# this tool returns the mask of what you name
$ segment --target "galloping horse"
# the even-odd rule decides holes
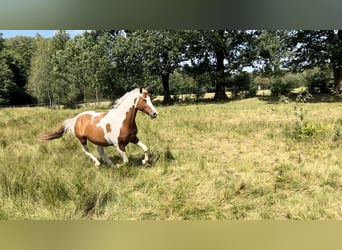
[[[141,163],[146,164],[148,160],[147,146],[140,141],[136,135],[138,131],[135,121],[137,110],[144,112],[152,118],[156,118],[158,114],[152,103],[147,88],[137,88],[127,93],[119,99],[113,109],[103,113],[99,113],[92,111],[87,111],[79,114],[75,117],[64,121],[61,127],[56,130],[38,137],[38,141],[44,141],[56,139],[62,137],[68,130],[79,140],[82,145],[82,149],[94,162],[96,167],[100,166],[99,160],[89,152],[87,145],[87,139],[98,146],[98,152],[103,160],[108,164],[112,166],[112,162],[107,156],[104,151],[104,146],[114,146],[120,154],[125,164],[129,161],[125,151],[125,146],[131,142],[141,147],[144,152],[144,158]]]

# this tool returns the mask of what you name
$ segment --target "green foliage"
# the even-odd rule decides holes
[[[331,93],[331,91],[333,87],[333,83],[331,77],[331,73],[326,70],[316,67],[316,68],[304,71],[306,86],[309,92],[313,94],[322,93]]]
[[[16,87],[15,83],[13,79],[13,72],[12,72],[7,64],[7,62],[6,58],[0,56],[0,104],[9,104],[11,99],[11,97],[15,91]]]
[[[239,74],[235,74],[231,82],[231,89],[233,96],[239,96],[244,97],[246,96],[251,97],[256,95],[257,89],[257,88],[253,82],[249,73],[245,72],[243,72]]]
[[[289,61],[293,69],[300,70],[316,67],[323,68],[328,68],[332,71],[334,79],[334,88],[340,93],[342,89],[342,40],[342,30],[298,30],[292,32],[290,41],[288,45],[290,49],[294,51],[295,59]],[[314,80],[316,85],[324,90],[326,87],[322,80],[322,76],[315,76],[321,79]]]
[[[274,78],[273,80],[272,78],[271,88],[271,92],[272,96],[278,97],[283,96],[288,96],[291,92],[295,86],[294,82],[290,81],[287,81],[283,78]]]
[[[278,97],[290,95],[291,89],[305,85],[310,93],[328,93],[333,85],[338,92],[342,87],[341,44],[342,32],[330,30],[325,31],[281,30],[270,31],[264,30],[180,30],[176,31],[168,30],[105,30],[87,31],[71,39],[65,30],[55,32],[54,37],[46,39],[38,35],[36,38],[20,37],[8,39],[0,38],[0,65],[1,69],[0,94],[1,104],[22,104],[36,101],[40,104],[69,107],[75,106],[77,103],[104,99],[115,99],[134,87],[145,85],[155,87],[156,93],[164,95],[164,103],[172,102],[171,94],[190,93],[200,97],[206,92],[215,92],[214,99],[227,99],[226,88],[231,88],[233,95],[245,95],[254,96],[258,87],[270,89],[273,95]],[[289,73],[290,70],[300,71],[317,66],[322,70],[312,69],[302,74]],[[254,70],[252,77],[242,73],[247,67]]]
[[[29,80],[28,89],[29,93],[35,97],[39,103],[47,103],[51,106],[58,105],[62,105],[66,107],[71,107],[82,101],[94,100],[99,101],[99,98],[103,98],[114,99],[115,95],[110,92],[113,88],[113,67],[108,52],[111,48],[111,41],[107,33],[85,32],[81,37],[80,35],[71,40],[65,31],[58,31],[52,39],[45,39],[37,36],[37,48],[32,58],[31,74]]]
[[[288,31],[284,30],[262,30],[257,38],[258,42],[258,55],[256,63],[259,66],[255,69],[259,72],[264,76],[269,77],[278,77],[283,75],[284,71],[287,67],[286,62],[291,56],[291,51],[287,48],[290,35]]]
[[[172,102],[170,88],[170,75],[180,67],[180,63],[183,59],[185,43],[182,31],[156,30],[136,30],[138,31],[127,32],[122,36],[118,37],[112,51],[115,60],[117,72],[123,77],[119,81],[123,81],[122,85],[131,87],[138,85],[150,85],[149,82],[151,79],[160,78],[162,85],[162,92],[164,96],[164,103],[168,103]]]
[[[53,88],[51,80],[52,68],[51,63],[50,56],[49,40],[44,38],[40,36],[36,36],[36,49],[32,57],[31,63],[30,74],[28,81],[27,88],[29,94],[36,98],[39,103],[49,103],[51,107],[54,101],[53,98]]]
[[[312,137],[320,133],[321,131],[315,124],[306,122],[302,122],[304,123],[298,123],[298,125],[295,132],[297,138],[302,139],[303,139],[307,138]]]
[[[289,41],[288,46],[293,49],[297,59],[292,61],[292,66],[298,69],[312,68],[315,66],[334,66],[330,68],[332,68],[341,65],[341,51],[342,53],[341,47],[342,43],[341,36],[341,31],[331,30],[297,30],[291,32],[291,38]]]
[[[215,89],[215,100],[226,100],[225,88],[228,84],[231,76],[233,73],[241,71],[245,66],[252,66],[252,61],[256,59],[256,50],[255,37],[257,36],[257,32],[252,31],[230,30],[205,30],[203,31],[195,31],[187,33],[188,47],[186,51],[186,57],[190,60],[190,64],[185,67],[186,71],[193,76],[196,81],[200,83],[204,83],[208,86],[207,89]]]
[[[306,105],[303,99],[299,99],[296,103],[294,109],[294,114],[297,120],[296,121],[294,128],[293,134],[294,138],[299,139],[313,139],[325,135],[325,133],[332,133],[336,136],[336,133],[331,131],[331,127],[323,124],[323,123],[318,124],[313,122],[309,121],[306,120],[307,113],[304,109]]]
[[[196,81],[191,77],[183,72],[174,71],[170,76],[170,90],[173,95],[173,96],[180,97],[185,94],[193,95],[198,99],[202,98],[206,92],[206,91],[205,87],[201,87],[201,86],[198,82],[196,85]]]
[[[296,88],[302,85],[302,80],[303,82],[301,75],[297,74],[288,73],[284,75],[284,76],[272,78],[271,83],[271,88],[270,88],[272,96],[279,97],[284,96],[288,97],[290,95],[294,88]]]
[[[29,73],[31,55],[32,55],[34,48],[33,43],[33,39],[22,37],[17,37],[7,40],[2,40],[0,36],[0,104],[26,104],[32,101],[30,97],[25,93],[25,86],[27,83],[27,76]]]

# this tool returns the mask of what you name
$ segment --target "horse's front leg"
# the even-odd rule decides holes
[[[125,151],[125,145],[124,145],[120,143],[119,143],[117,147],[117,150],[121,156],[123,160],[123,164],[124,164],[128,163],[128,159],[127,155]],[[117,165],[118,167],[121,165]]]
[[[144,165],[148,162],[149,158],[148,155],[148,151],[147,153],[148,149],[147,146],[139,140],[136,144],[138,146],[142,148],[144,152],[144,159],[142,160],[142,164]]]

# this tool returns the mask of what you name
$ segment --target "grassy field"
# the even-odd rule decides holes
[[[140,113],[137,118],[140,139],[149,147],[151,159],[147,167],[141,166],[142,150],[134,145],[127,147],[130,163],[118,169],[104,165],[98,170],[82,151],[79,142],[69,133],[61,139],[49,142],[37,142],[35,138],[39,134],[58,127],[62,121],[84,110],[52,110],[44,108],[34,108],[0,109],[0,219],[201,219],[342,219],[342,168],[341,155],[342,129],[341,102],[295,104],[271,103],[254,98],[220,104],[199,104],[158,107],[159,117],[153,120]],[[122,161],[114,148],[105,148],[112,161]],[[97,148],[90,146],[91,151],[95,153]]]

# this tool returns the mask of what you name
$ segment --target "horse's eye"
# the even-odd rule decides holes
[[[145,99],[142,100],[146,103],[147,103],[147,100]]]

